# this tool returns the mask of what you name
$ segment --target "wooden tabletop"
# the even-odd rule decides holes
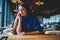
[[[60,40],[60,36],[50,35],[27,35],[21,36],[15,35],[11,35],[7,37],[9,38],[6,40]]]

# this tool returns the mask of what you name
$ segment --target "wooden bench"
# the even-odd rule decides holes
[[[60,40],[60,36],[52,35],[27,35],[21,36],[15,35],[11,35],[7,37],[9,38],[6,40]]]

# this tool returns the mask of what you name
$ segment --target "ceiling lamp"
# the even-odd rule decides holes
[[[16,9],[12,11],[17,12],[18,12],[18,3],[21,3],[23,1],[21,0],[11,0],[12,2],[16,4]]]
[[[17,12],[19,11],[15,9],[12,11]]]
[[[17,3],[21,3],[23,1],[21,0],[11,0],[12,2],[16,4]]]
[[[39,6],[44,4],[44,2],[41,2],[40,0],[37,2],[34,3]]]

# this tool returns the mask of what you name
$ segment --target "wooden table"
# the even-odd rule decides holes
[[[7,37],[9,38],[6,40],[60,40],[60,36],[52,35],[27,35],[21,36],[15,35],[11,35]]]

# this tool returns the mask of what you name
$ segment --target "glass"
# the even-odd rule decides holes
[[[2,14],[2,0],[0,0],[0,26],[1,28],[1,24]]]

